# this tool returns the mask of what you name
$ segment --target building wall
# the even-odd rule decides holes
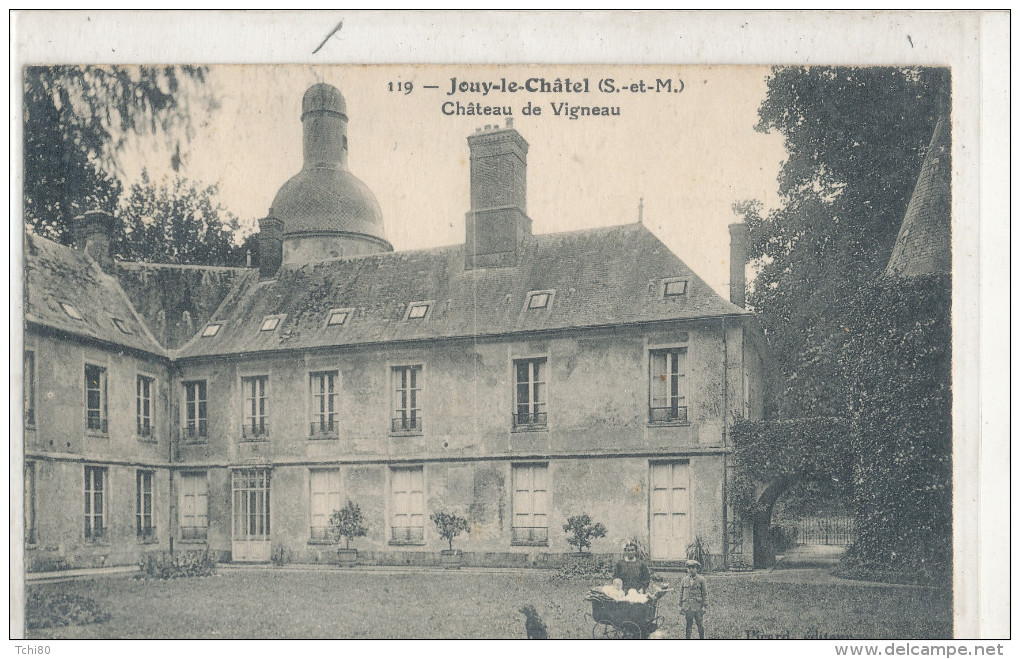
[[[136,562],[140,553],[169,545],[169,432],[168,363],[155,356],[138,355],[79,342],[46,333],[30,331],[25,336],[25,350],[34,353],[34,423],[25,426],[25,459],[34,471],[34,492],[26,493],[34,510],[35,530],[26,547],[26,565],[40,569],[63,562],[73,567]],[[105,467],[108,478],[104,490],[105,537],[97,540],[85,539],[84,492],[86,466]],[[85,364],[106,368],[107,431],[88,430],[86,422],[85,399]],[[154,542],[139,540],[136,534],[136,472],[141,469],[154,471]],[[136,420],[136,383],[139,373],[154,379],[152,434],[147,437],[138,436]]]

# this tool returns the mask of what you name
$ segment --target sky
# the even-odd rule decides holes
[[[302,162],[301,98],[308,86],[323,81],[341,89],[348,107],[349,170],[368,185],[381,205],[387,237],[397,251],[463,243],[469,200],[469,154],[466,137],[482,126],[505,123],[503,117],[444,115],[444,103],[510,107],[514,126],[528,142],[527,210],[537,234],[636,222],[643,202],[643,223],[720,294],[728,295],[729,223],[738,220],[730,208],[735,201],[752,198],[776,206],[777,176],[785,153],[780,136],[756,133],[757,109],[766,92],[767,67],[735,66],[708,67],[587,65],[527,66],[416,65],[388,66],[235,65],[210,67],[207,85],[218,100],[218,109],[192,114],[195,133],[184,149],[184,176],[206,184],[219,184],[221,202],[251,231],[266,214],[279,187],[300,170]],[[459,82],[516,82],[522,86],[530,79],[587,81],[588,91],[451,93],[452,77]],[[120,165],[129,184],[146,167],[155,179],[170,175],[170,153],[142,143],[121,155]],[[552,106],[562,103],[578,106],[619,107],[619,116],[556,117]],[[640,91],[640,80],[647,86],[670,79],[673,92]],[[637,83],[639,91],[599,92],[611,78],[614,88]],[[541,108],[540,116],[521,114],[528,104]]]

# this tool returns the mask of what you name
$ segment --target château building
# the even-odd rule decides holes
[[[453,511],[469,519],[469,533],[456,540],[467,565],[553,565],[569,548],[562,527],[567,517],[586,512],[609,529],[592,550],[616,553],[623,538],[636,537],[648,545],[653,561],[683,560],[689,544],[700,537],[713,553],[751,552],[750,537],[726,510],[727,427],[735,415],[757,419],[762,414],[763,340],[744,304],[745,226],[731,225],[731,299],[722,298],[640,223],[560,233],[541,233],[526,208],[528,142],[512,127],[487,127],[469,136],[470,196],[464,244],[395,253],[387,240],[381,209],[369,188],[347,169],[347,108],[341,93],[318,83],[302,99],[304,168],[280,188],[260,226],[258,268],[231,268],[118,262],[110,253],[111,216],[95,211],[76,219],[72,248],[29,234],[25,245],[25,538],[28,569],[130,564],[150,550],[209,548],[226,561],[267,561],[277,547],[298,562],[333,562],[337,556],[326,526],[331,512],[351,499],[365,514],[369,535],[354,542],[365,564],[435,564],[445,546],[428,517],[436,511]]]

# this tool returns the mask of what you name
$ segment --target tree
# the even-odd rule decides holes
[[[441,537],[449,542],[449,550],[453,551],[452,543],[454,539],[464,532],[469,532],[468,520],[454,513],[448,513],[444,511],[440,511],[434,513],[430,516],[438,531]]]
[[[563,526],[564,532],[570,534],[567,540],[568,544],[577,548],[579,553],[583,553],[586,547],[590,547],[593,539],[605,537],[607,530],[605,526],[599,522],[593,522],[590,516],[586,513],[579,515],[570,517]]]
[[[143,170],[141,181],[131,186],[127,198],[120,211],[123,233],[114,243],[114,253],[123,260],[166,263],[241,266],[245,264],[244,248],[236,242],[241,232],[237,218],[217,201],[218,190],[216,186],[203,186],[180,176],[157,183],[150,179],[147,171]]]
[[[368,530],[359,506],[349,499],[344,508],[333,511],[329,519],[329,527],[335,541],[339,542],[340,538],[345,538],[345,549],[350,549],[350,543],[353,539],[367,535]]]
[[[191,118],[200,103],[212,108],[216,101],[206,92],[201,93],[206,71],[205,67],[182,66],[154,67],[36,66],[25,68],[23,105],[25,158],[24,181],[25,223],[37,233],[66,244],[70,242],[70,219],[84,211],[97,208],[113,213],[122,188],[116,177],[120,172],[117,162],[117,154],[129,140],[139,136],[161,137],[171,148],[176,147],[173,163],[176,169],[181,165],[180,144],[191,137]]]
[[[938,108],[938,91],[945,83],[946,70],[933,69],[776,67],[769,78],[767,95],[760,108],[756,131],[782,133],[789,156],[779,175],[780,208],[768,213],[754,200],[736,204],[733,209],[744,217],[751,234],[751,255],[758,269],[749,298],[786,378],[777,412],[785,417],[842,415],[846,412],[845,398],[839,388],[835,358],[856,291],[876,277],[886,265],[934,127]]]

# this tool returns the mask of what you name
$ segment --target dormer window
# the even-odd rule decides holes
[[[64,302],[60,302],[60,305],[64,312],[71,318],[75,320],[82,321],[83,317],[80,313],[74,306],[69,303]]]
[[[204,338],[212,337],[217,334],[221,326],[220,324],[209,324],[203,331],[201,335]]]
[[[664,279],[663,292],[664,297],[676,297],[687,295],[688,280],[681,278],[674,278],[665,280]]]
[[[332,309],[329,313],[327,322],[327,326],[342,326],[346,324],[351,313],[351,310],[347,309]]]
[[[266,316],[263,321],[262,325],[260,327],[260,332],[265,332],[272,331],[276,330],[279,325],[281,318],[280,316]]]
[[[533,291],[528,294],[528,299],[526,307],[529,310],[548,309],[551,305],[552,299],[554,292],[550,290],[548,291]]]
[[[127,328],[126,324],[122,319],[114,317],[112,318],[113,322],[119,331],[125,334],[132,334],[131,330]]]
[[[409,305],[405,316],[405,320],[420,320],[426,318],[430,310],[431,302],[414,302]]]

